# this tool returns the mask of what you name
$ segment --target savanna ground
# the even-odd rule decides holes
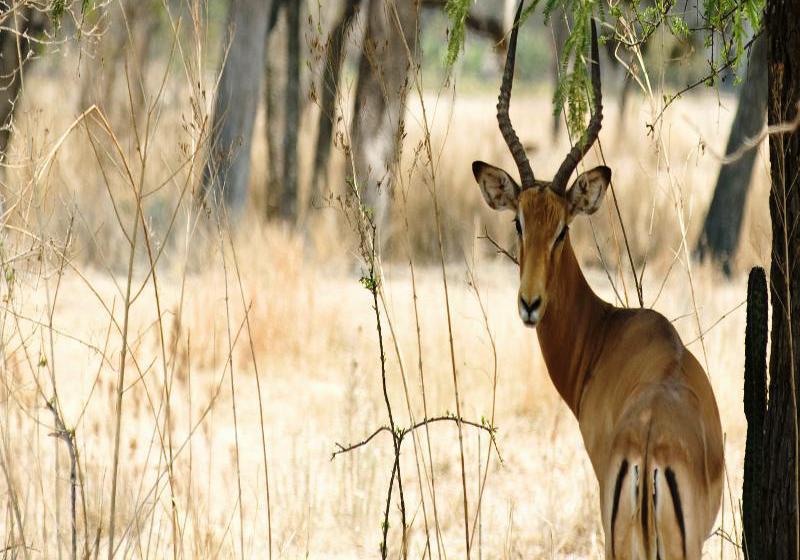
[[[26,85],[4,189],[6,198],[0,338],[3,350],[0,416],[4,557],[67,558],[72,545],[69,440],[77,451],[75,535],[79,556],[106,555],[113,506],[117,557],[266,557],[359,558],[378,556],[392,457],[391,438],[383,432],[367,445],[330,460],[337,443],[356,443],[387,422],[372,296],[360,280],[364,273],[350,205],[333,200],[309,210],[299,231],[276,222],[265,226],[256,209],[234,225],[195,198],[211,101],[198,84],[213,86],[214,75],[182,54],[148,84],[146,110],[133,115],[107,107],[85,114],[73,89],[75,72],[33,73]],[[599,558],[604,550],[596,483],[574,419],[551,386],[533,334],[516,316],[517,269],[480,237],[485,230],[513,249],[511,217],[489,215],[471,176],[471,160],[482,159],[514,169],[495,124],[493,94],[462,93],[456,88],[410,95],[402,163],[395,175],[394,211],[382,264],[382,317],[389,397],[397,424],[455,412],[454,367],[463,418],[496,426],[497,455],[484,431],[463,426],[463,459],[474,556],[488,558]],[[706,543],[706,557],[739,558],[741,473],[746,426],[742,409],[745,278],[749,266],[768,262],[767,163],[759,156],[735,275],[731,281],[689,258],[710,198],[736,99],[711,93],[688,95],[671,106],[650,136],[645,126],[657,112],[646,97],[634,98],[623,127],[610,92],[601,142],[646,305],[669,317],[707,371],[717,397],[726,438],[726,484],[719,532]],[[434,556],[440,547],[450,559],[465,556],[461,454],[455,424],[442,421],[404,441],[402,468],[411,558],[423,557],[427,528]],[[633,306],[639,302],[611,192],[599,213],[575,225],[571,237],[592,287],[608,300]],[[532,145],[534,168],[542,177],[552,173],[569,145],[565,134],[550,141],[550,92],[517,90],[511,111],[520,136]],[[390,509],[389,556],[400,555],[399,507],[394,500]],[[348,190],[342,154],[331,166],[330,187],[335,196]],[[264,140],[255,145],[253,189],[264,183]],[[303,135],[309,136],[313,119],[305,115]],[[425,137],[430,137],[432,160],[426,156]]]

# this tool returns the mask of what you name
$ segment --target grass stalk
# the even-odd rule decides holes
[[[125,296],[123,308],[123,327],[121,337],[121,350],[116,392],[114,423],[114,447],[112,467],[111,492],[109,513],[108,560],[113,560],[116,522],[115,516],[116,512],[117,492],[121,430],[122,411],[128,344],[128,331],[130,323],[131,297],[134,267],[137,245],[141,209],[140,198],[140,188],[133,194],[137,199],[135,215],[132,226],[133,230],[129,253]]]
[[[454,393],[457,421],[461,473],[466,557],[469,560],[470,556],[469,510],[467,493],[465,456],[461,420],[462,416],[453,335],[452,321],[442,232],[441,215],[437,191],[436,167],[431,140],[431,132],[419,72],[412,72],[415,87],[422,110],[422,121],[424,133],[423,142],[428,161],[431,196],[433,204],[439,261],[441,268],[442,283],[445,299],[445,305]],[[403,34],[396,4],[392,1],[391,8],[397,28],[400,32],[406,52],[408,63],[411,67],[415,67],[415,59]]]

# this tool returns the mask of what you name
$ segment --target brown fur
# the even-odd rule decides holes
[[[520,297],[530,302],[542,298],[537,333],[542,353],[554,386],[578,419],[584,442],[600,486],[602,519],[606,538],[606,557],[621,559],[701,559],[703,542],[712,529],[721,502],[723,465],[722,434],[718,410],[710,383],[700,364],[683,344],[669,320],[649,309],[621,309],[597,298],[583,276],[567,236],[562,243],[552,246],[560,225],[571,221],[576,210],[575,197],[557,195],[546,187],[524,190],[508,209],[517,210],[524,224],[520,253]],[[594,179],[588,176],[577,193],[590,203],[577,210],[586,213],[594,211],[604,191],[586,189]],[[624,460],[628,465],[617,505],[614,527],[610,527],[616,484]],[[670,488],[666,476],[668,469],[675,487]]]

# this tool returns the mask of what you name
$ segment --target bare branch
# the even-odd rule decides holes
[[[443,422],[450,422],[459,423],[477,428],[485,431],[488,433],[502,464],[503,461],[495,439],[495,435],[498,429],[495,425],[466,420],[456,415],[447,414],[422,420],[406,428],[397,428],[397,433],[393,435],[398,442],[398,447],[404,441],[405,436],[420,428],[434,423]],[[332,453],[331,460],[335,459],[337,455],[349,452],[365,445],[382,432],[386,432],[393,434],[392,430],[387,426],[381,426],[364,439],[354,444],[344,445],[337,442],[335,445],[338,449]]]
[[[497,242],[489,235],[485,227],[483,236],[478,236],[478,239],[483,239],[489,241],[493,245],[496,250],[497,254],[503,254],[515,264],[519,265],[518,259],[507,250],[503,247]]]
[[[726,70],[731,67],[737,62],[738,58],[735,56],[726,60],[725,64],[715,69],[707,75],[688,85],[684,88],[668,98],[656,117],[653,122],[647,124],[648,134],[652,134],[655,130],[655,126],[661,118],[668,107],[685,93],[699,86],[716,77]],[[762,34],[759,32],[754,34],[752,38],[744,45],[743,50],[749,49],[754,42]]]
[[[800,103],[797,103],[798,110],[795,118],[789,121],[765,127],[760,133],[752,137],[745,138],[737,149],[731,153],[724,156],[710,147],[693,123],[689,123],[691,127],[695,129],[699,136],[704,148],[716,159],[723,165],[728,165],[737,161],[747,154],[750,151],[757,148],[765,139],[772,135],[779,135],[792,133],[800,127]]]

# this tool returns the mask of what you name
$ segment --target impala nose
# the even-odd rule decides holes
[[[519,297],[519,310],[520,316],[524,324],[531,327],[535,326],[539,319],[539,309],[541,305],[541,297],[537,297],[529,302],[521,295]]]

